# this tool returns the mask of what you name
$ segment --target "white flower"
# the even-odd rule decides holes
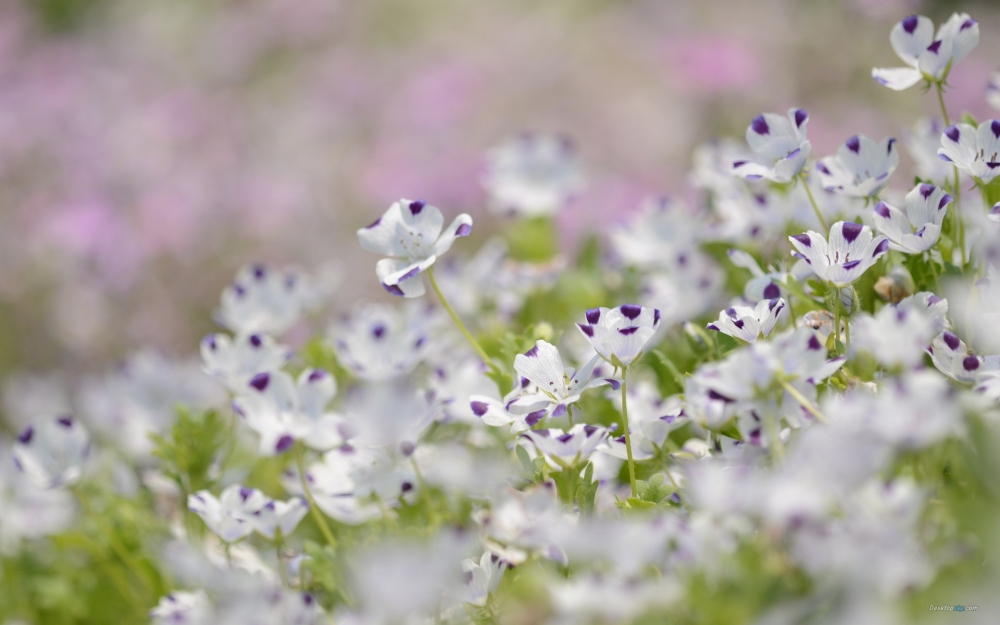
[[[1000,173],[1000,120],[991,119],[981,122],[978,128],[966,123],[959,123],[948,127],[941,137],[941,146],[938,151],[939,157],[954,164],[959,170],[983,183],[988,183]]]
[[[251,534],[255,530],[250,516],[266,503],[267,499],[259,490],[247,488],[234,484],[223,490],[219,499],[206,490],[189,495],[187,503],[189,509],[200,517],[214,534],[226,543],[233,543]]]
[[[678,397],[662,398],[655,384],[645,380],[641,380],[636,383],[630,384],[627,390],[627,397],[631,445],[634,459],[643,460],[654,457],[658,448],[663,445],[667,436],[670,432],[683,426],[689,422],[683,409],[683,404]],[[627,451],[623,432],[618,438],[608,438],[606,447],[599,451],[619,459],[627,459]],[[621,410],[621,394],[608,392],[609,399]]]
[[[74,485],[82,476],[84,464],[89,454],[91,441],[87,429],[78,421],[67,415],[30,425],[21,431],[13,448],[12,453],[15,464],[29,479],[35,485],[44,490]]]
[[[1000,369],[1000,355],[978,356],[970,351],[964,341],[951,332],[943,332],[934,339],[929,349],[934,365],[944,374],[960,382],[967,383],[974,383],[979,375]]]
[[[290,536],[309,510],[308,501],[302,497],[293,497],[286,501],[269,500],[262,506],[251,513],[250,519],[256,531],[270,540],[274,540],[278,528],[284,537]]]
[[[222,293],[220,307],[214,315],[218,322],[238,335],[257,333],[280,335],[290,329],[308,309],[316,304],[314,294],[309,288],[305,275],[294,269],[281,270],[261,263],[242,266],[231,285],[227,286]]]
[[[807,262],[812,270],[821,280],[829,282],[838,287],[846,287],[862,276],[867,269],[874,265],[878,258],[888,251],[889,241],[885,236],[874,237],[869,227],[850,222],[837,222],[831,228],[828,242],[823,236],[813,231],[789,237],[790,242],[798,251],[792,254]]]
[[[892,366],[914,367],[922,363],[924,353],[934,335],[934,325],[923,313],[913,309],[901,308],[889,305],[882,308],[874,317],[866,315],[859,317],[854,323],[856,331],[852,349],[869,352],[883,365]]]
[[[989,220],[1000,223],[1000,201],[992,207],[987,216]]]
[[[917,120],[912,129],[905,137],[905,144],[917,167],[917,172],[921,179],[930,181],[939,186],[949,181],[952,175],[953,168],[937,154],[941,144],[941,137],[944,127],[939,118],[929,117],[924,117]]]
[[[328,336],[337,354],[340,363],[356,376],[365,380],[377,381],[408,374],[428,353],[430,329],[433,321],[425,309],[410,309],[402,313],[389,305],[369,304],[357,308],[341,322],[331,327]]]
[[[706,327],[750,343],[755,343],[759,336],[767,337],[773,328],[786,304],[782,297],[758,302],[755,308],[744,306],[733,306],[721,312],[718,321],[708,324]]]
[[[645,268],[651,267],[672,268],[678,255],[701,254],[697,246],[706,229],[702,219],[682,201],[662,196],[644,198],[639,211],[622,224],[614,226],[610,233],[611,242],[617,252],[626,263]]]
[[[524,133],[493,148],[487,155],[482,184],[489,196],[489,206],[496,214],[528,217],[553,215],[581,191],[583,187],[583,178],[578,158],[571,144],[565,137],[544,133]]]
[[[953,66],[967,56],[979,41],[979,24],[967,14],[954,13],[939,29],[935,38],[933,22],[925,16],[910,15],[894,26],[890,34],[891,45],[901,60],[909,66],[900,68],[874,68],[871,76],[880,83],[894,90],[904,90],[925,79],[931,82],[944,81]]]
[[[506,561],[490,551],[485,551],[478,562],[471,559],[462,560],[461,567],[467,578],[467,582],[457,593],[463,602],[478,606],[484,606],[488,600],[489,594],[496,590],[508,565]]]
[[[457,216],[442,235],[444,219],[439,209],[424,202],[402,199],[392,204],[381,217],[368,226],[357,231],[361,246],[368,251],[388,256],[377,263],[376,273],[383,287],[392,294],[407,297],[420,297],[426,292],[422,280],[414,278],[432,266],[439,257],[450,249],[456,238],[471,234],[472,218],[464,213]]]
[[[913,310],[921,314],[930,321],[936,334],[950,329],[951,325],[947,318],[948,308],[948,301],[927,291],[917,293],[901,300],[896,305],[896,309],[907,311]]]
[[[991,107],[1000,110],[1000,70],[992,74],[988,82],[986,90],[986,98]]]
[[[241,416],[248,426],[260,435],[260,454],[271,455],[286,452],[298,439],[314,449],[323,450],[343,443],[342,418],[325,410],[336,393],[336,382],[332,375],[322,369],[305,369],[296,382],[284,371],[262,372],[252,378],[243,392],[233,400],[233,409]]]
[[[786,118],[774,113],[765,113],[754,118],[746,132],[746,139],[752,150],[771,161],[771,167],[750,161],[734,161],[733,166],[733,174],[752,180],[765,179],[781,183],[790,182],[801,172],[811,152],[811,144],[806,138],[806,125],[808,121],[808,114],[802,109],[793,108],[788,111]]]
[[[785,292],[780,285],[790,278],[799,281],[812,273],[805,262],[797,261],[790,271],[786,271],[782,267],[772,268],[769,272],[765,272],[750,254],[742,250],[732,249],[727,252],[730,261],[736,266],[749,270],[754,277],[745,285],[743,294],[745,299],[755,303],[764,300],[769,300],[781,297]]]
[[[547,459],[557,459],[563,463],[574,465],[588,458],[599,445],[604,442],[609,434],[609,430],[605,428],[587,424],[577,424],[565,432],[561,429],[535,430],[529,430],[520,435],[533,443],[537,451],[545,455]],[[560,462],[555,462],[555,466],[559,466]]]
[[[153,625],[209,625],[214,621],[213,608],[204,590],[190,591],[176,591],[162,597],[159,601],[157,606],[149,612]]]
[[[591,345],[604,360],[616,367],[626,368],[642,355],[647,343],[652,339],[660,325],[660,311],[633,304],[625,304],[613,309],[597,308],[588,310],[586,314],[587,323],[577,323],[578,327]]]
[[[224,334],[211,334],[203,338],[200,347],[205,372],[221,381],[232,391],[242,391],[251,378],[258,373],[280,369],[291,358],[291,351],[267,335],[255,333],[236,336],[235,340]]]
[[[838,150],[836,155],[821,159],[816,166],[825,189],[836,191],[851,197],[868,198],[875,196],[888,184],[889,177],[898,166],[899,158],[895,138],[887,138],[878,143],[866,136],[855,135],[848,139]]]
[[[942,222],[952,199],[944,190],[929,184],[918,184],[905,196],[905,212],[884,202],[879,202],[874,209],[875,226],[880,232],[888,237],[890,249],[913,254],[918,254],[928,250],[936,244],[940,235]]]

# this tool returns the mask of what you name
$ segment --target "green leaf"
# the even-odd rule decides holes
[[[522,467],[529,475],[533,475],[535,471],[535,468],[528,453],[522,445],[516,445],[515,450],[516,455]]]

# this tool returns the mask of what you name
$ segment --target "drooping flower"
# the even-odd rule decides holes
[[[790,241],[797,251],[793,255],[805,260],[816,275],[821,279],[838,287],[846,287],[855,281],[883,255],[889,250],[889,240],[883,236],[874,236],[869,227],[850,222],[837,222],[831,228],[828,242],[823,236],[813,231],[789,237]]]
[[[895,138],[887,138],[878,143],[866,136],[856,135],[848,139],[838,150],[836,155],[823,158],[817,163],[816,167],[825,188],[856,198],[870,198],[877,195],[888,183],[889,178],[898,166],[899,157]]]
[[[73,485],[81,478],[84,466],[89,454],[90,446],[89,434],[81,422],[67,415],[30,425],[21,431],[13,447],[12,453],[15,464],[29,479],[35,485],[43,489],[54,489]]]
[[[294,382],[290,375],[282,371],[262,372],[252,378],[243,392],[234,399],[233,407],[249,427],[260,435],[259,452],[264,455],[280,454],[290,449],[296,440],[300,440],[310,447],[319,450],[328,449],[344,442],[341,428],[343,421],[339,416],[326,411],[327,406],[336,393],[336,381],[332,375],[321,369],[305,369]]]
[[[340,362],[357,377],[367,380],[376,381],[400,376],[410,372],[428,352],[430,336],[434,319],[426,310],[413,308],[401,312],[392,307],[378,304],[367,304],[359,307],[341,321],[331,326],[328,335]]]
[[[208,334],[201,342],[200,349],[205,372],[221,381],[232,391],[242,391],[251,378],[258,373],[280,369],[291,356],[290,350],[267,335],[257,333],[245,335],[237,335],[234,339],[224,334]]]
[[[933,362],[937,369],[949,377],[963,383],[974,383],[978,376],[988,372],[1000,370],[1000,355],[979,356],[972,352],[958,336],[951,332],[944,332],[934,338],[929,350]]]
[[[218,322],[238,335],[258,333],[278,336],[290,329],[316,302],[305,275],[294,269],[283,270],[261,263],[242,266],[233,282],[222,291],[220,308],[214,314]]]
[[[1000,173],[1000,120],[992,119],[981,122],[978,128],[966,123],[960,123],[947,127],[941,138],[941,146],[938,151],[939,157],[954,164],[959,170],[983,183],[988,183]]]
[[[744,268],[750,271],[754,277],[744,286],[743,297],[753,303],[778,298],[785,294],[781,285],[789,278],[799,280],[808,276],[811,272],[806,264],[797,261],[791,270],[785,270],[781,267],[771,268],[767,273],[763,270],[755,259],[748,253],[742,250],[732,249],[727,252],[729,259],[735,266]]]
[[[708,324],[706,327],[750,343],[756,342],[759,336],[767,337],[773,328],[786,304],[784,298],[775,298],[758,302],[755,308],[744,306],[733,306],[721,312],[718,321]]]
[[[752,150],[770,161],[770,166],[750,161],[740,160],[733,162],[733,174],[752,180],[764,179],[781,183],[790,182],[801,172],[811,152],[811,144],[806,138],[806,125],[808,121],[808,114],[803,109],[791,108],[787,114],[787,118],[774,113],[765,113],[754,118],[746,132],[746,139]]]
[[[487,155],[482,184],[489,196],[489,205],[492,211],[500,215],[529,217],[554,215],[583,189],[583,178],[579,161],[571,142],[566,137],[545,133],[528,132],[507,140],[491,150]]]
[[[933,21],[924,16],[910,15],[894,26],[890,34],[891,45],[899,57],[909,67],[893,68],[873,68],[872,77],[881,84],[897,91],[907,89],[924,79],[930,82],[937,82],[945,80],[952,67],[966,56],[979,43],[979,25],[965,13],[955,13],[938,30],[935,37]]]
[[[935,245],[940,235],[942,222],[952,199],[944,190],[929,184],[918,184],[905,197],[905,212],[884,202],[879,202],[874,209],[874,219],[876,227],[880,232],[888,237],[890,249],[913,254],[922,253]]]
[[[617,368],[626,368],[641,356],[647,344],[654,336],[660,325],[660,311],[633,304],[625,304],[613,309],[603,308],[589,309],[586,314],[587,323],[577,323],[578,327],[591,345],[603,359]]]
[[[417,276],[432,266],[439,257],[450,249],[456,238],[467,236],[471,233],[472,217],[464,213],[457,216],[442,234],[444,219],[439,209],[420,200],[414,201],[402,199],[392,204],[381,217],[368,226],[357,231],[361,246],[368,251],[388,256],[377,263],[376,273],[383,287],[392,294],[407,297],[421,297],[425,292],[424,283]]]

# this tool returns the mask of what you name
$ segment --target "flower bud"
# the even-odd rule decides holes
[[[915,285],[912,276],[905,267],[897,266],[892,269],[887,275],[879,278],[874,286],[874,290],[881,298],[894,304],[915,293]]]

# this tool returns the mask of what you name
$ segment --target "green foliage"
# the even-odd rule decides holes
[[[154,443],[153,455],[163,461],[162,473],[176,482],[184,495],[210,488],[215,484],[215,478],[211,475],[214,463],[225,459],[219,456],[228,452],[228,446],[235,442],[233,434],[226,423],[214,409],[196,415],[183,406],[176,409],[176,420],[168,433],[163,436],[155,434],[151,436]]]
[[[549,217],[538,217],[530,219],[515,220],[508,223],[504,233],[507,242],[510,255],[514,260],[537,263],[549,261],[557,255],[559,250],[559,236],[554,220]]]

